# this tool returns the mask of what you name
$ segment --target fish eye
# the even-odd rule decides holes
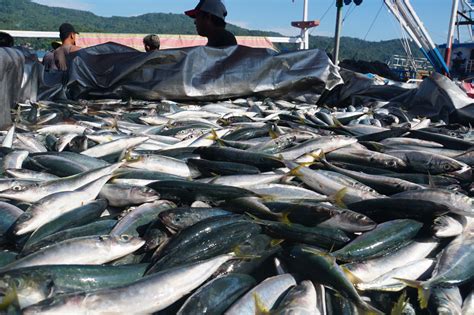
[[[389,161],[388,162],[388,166],[394,167],[394,165],[395,167],[397,163],[395,162],[397,161],[391,160]]]
[[[451,168],[452,167],[448,164],[444,164],[443,167],[444,170],[450,170]]]
[[[24,187],[20,185],[16,185],[12,187],[12,190],[15,191],[20,191],[24,190]]]
[[[18,278],[14,278],[13,280],[13,284],[16,288],[20,288],[22,285],[22,279]]]
[[[128,235],[121,235],[120,237],[120,241],[126,242],[130,241],[132,237]]]

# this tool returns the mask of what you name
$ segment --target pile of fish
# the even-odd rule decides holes
[[[17,104],[14,127],[1,133],[0,224],[0,311],[10,314],[225,314],[229,315],[282,314],[454,314],[474,314],[474,217],[472,170],[474,163],[474,133],[466,126],[435,123],[423,118],[410,118],[399,108],[352,106],[341,109],[280,100],[250,98],[218,103],[183,104],[169,101],[155,102],[108,100],[61,103],[47,102]]]

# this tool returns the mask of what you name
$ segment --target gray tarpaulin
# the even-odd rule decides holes
[[[223,49],[200,47],[155,51],[151,53],[142,53],[124,46],[110,43],[80,50],[70,63],[65,95],[72,99],[85,98],[135,98],[149,100],[169,99],[178,100],[215,100],[256,95],[283,97],[294,91],[320,94],[326,89],[330,89],[343,82],[337,70],[323,51],[315,50],[278,54],[270,50],[236,46]]]
[[[388,107],[405,108],[412,117],[420,116],[451,122],[474,123],[474,102],[451,80],[436,73],[425,79],[419,87],[371,77],[358,73],[335,67],[324,52],[317,50],[299,51],[279,54],[269,50],[237,46],[221,49],[198,47],[158,51],[150,53],[142,53],[130,48],[116,44],[109,43],[81,50],[70,56],[68,73],[64,76],[59,73],[45,73],[41,81],[41,99],[52,98],[88,99],[93,98],[131,98],[149,100],[169,99],[174,100],[204,100],[211,101],[256,95],[290,99],[301,99],[321,105],[338,106],[359,105],[384,104]]]
[[[21,88],[25,62],[25,58],[22,52],[16,49],[10,48],[0,48],[0,128],[4,129],[7,126],[11,124],[11,119],[10,108],[14,106],[20,99],[21,95]]]
[[[450,79],[438,73],[434,73],[429,77],[424,79],[419,87],[400,84],[381,84],[374,79],[358,73],[342,69],[340,72],[344,80],[344,84],[331,91],[322,101],[329,105],[343,107],[350,105],[366,105],[376,102],[383,102],[387,103],[386,107],[400,107],[406,110],[409,116],[414,117],[426,117],[436,121],[441,120],[447,123],[457,122],[467,124],[474,124],[474,100],[468,97],[466,93]]]

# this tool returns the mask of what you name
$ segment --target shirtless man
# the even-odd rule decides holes
[[[62,45],[54,51],[54,57],[55,63],[58,69],[62,71],[67,71],[67,65],[66,56],[81,49],[80,47],[76,46],[76,35],[79,34],[70,23],[64,23],[59,27],[60,38],[62,42]]]

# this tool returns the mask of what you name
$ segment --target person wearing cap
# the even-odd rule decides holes
[[[9,34],[4,32],[0,32],[0,47],[13,47],[14,45],[14,41],[13,37]]]
[[[143,41],[144,47],[146,52],[150,52],[152,51],[159,50],[160,46],[160,39],[158,35],[151,34],[144,37]]]
[[[59,27],[60,38],[62,42],[62,45],[54,51],[54,57],[55,63],[57,68],[62,71],[66,71],[67,67],[66,56],[81,49],[80,47],[76,46],[76,35],[79,34],[70,23],[64,23]]]
[[[199,35],[208,38],[208,42],[206,46],[211,47],[219,48],[236,45],[237,43],[235,36],[230,32],[225,29],[226,25],[225,18],[227,15],[227,11],[223,3],[219,0],[201,0],[195,8],[195,9],[184,12],[186,15],[194,19],[197,32]]]
[[[54,51],[62,45],[62,42],[60,41],[52,41],[51,44],[52,49],[46,53],[44,57],[43,56],[42,64],[44,65],[45,69],[45,71],[58,70],[58,68],[56,66],[54,58]]]

